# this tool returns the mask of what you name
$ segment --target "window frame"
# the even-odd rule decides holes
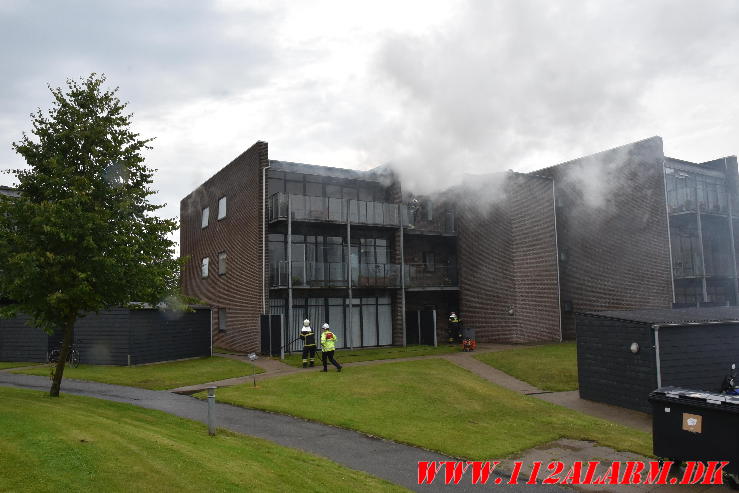
[[[209,277],[209,257],[203,257],[201,260],[201,279],[205,279]]]
[[[209,206],[207,206],[201,209],[201,229],[206,229],[209,225],[209,214],[210,216]]]
[[[226,251],[222,251],[218,253],[218,272],[219,276],[221,276],[226,275],[227,271],[227,255]]]
[[[218,211],[217,220],[219,221],[227,217],[227,196],[223,195],[218,201]],[[223,203],[223,209],[221,206]]]

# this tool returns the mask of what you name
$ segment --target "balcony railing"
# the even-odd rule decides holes
[[[346,264],[337,262],[332,263],[310,262],[299,261],[292,264],[292,286],[296,288],[315,287],[347,287]],[[352,266],[352,287],[375,287],[388,288],[400,286],[400,270],[398,264],[363,264]],[[270,282],[272,287],[288,287],[288,261],[280,261],[272,269]]]
[[[405,285],[407,288],[426,287],[450,287],[458,285],[457,272],[456,266],[436,265],[431,272],[426,264],[407,264],[405,267]]]
[[[351,224],[393,227],[399,227],[401,223],[409,229],[423,232],[454,233],[454,215],[452,211],[444,211],[431,220],[416,218],[409,214],[407,205],[403,204],[323,197],[316,197],[292,194],[276,193],[269,198],[269,222],[287,219],[289,207],[292,221],[309,221],[343,223],[347,223],[347,215]]]
[[[334,262],[330,263],[294,261],[292,267],[292,287],[297,288],[347,288],[346,263]],[[352,266],[352,286],[360,288],[397,288],[401,286],[400,269],[399,264],[361,264]],[[448,266],[436,266],[433,272],[427,270],[426,266],[422,265],[405,265],[405,286],[409,288],[432,287],[449,287],[457,285],[456,268]],[[288,274],[289,270],[287,261],[280,261],[270,269],[270,287],[287,287],[289,282]]]

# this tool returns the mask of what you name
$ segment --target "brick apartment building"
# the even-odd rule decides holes
[[[661,138],[656,137],[526,174],[512,172],[475,178],[434,198],[415,197],[385,168],[360,171],[271,160],[266,142],[257,142],[181,201],[181,253],[188,258],[183,274],[183,290],[213,306],[213,333],[218,345],[244,351],[260,350],[259,315],[267,313],[285,315],[288,341],[307,317],[317,326],[328,320],[343,346],[359,347],[409,343],[433,343],[434,335],[443,342],[449,311],[457,311],[481,341],[516,342],[551,341],[574,337],[574,311],[724,304],[737,304],[735,224],[737,159],[730,157],[699,164],[664,157]]]

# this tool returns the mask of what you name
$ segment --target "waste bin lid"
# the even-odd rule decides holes
[[[679,387],[668,386],[661,387],[653,391],[649,396],[650,400],[654,398],[660,398],[687,399],[694,401],[703,401],[709,404],[730,406],[739,409],[739,395],[729,395],[713,392],[701,390],[690,389]]]

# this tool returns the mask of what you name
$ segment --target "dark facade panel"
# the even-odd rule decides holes
[[[102,311],[97,314],[91,314],[79,319],[75,327],[75,341],[80,353],[80,362],[84,364],[122,365],[128,365],[128,356],[132,350],[129,334],[129,310],[120,308]]]
[[[693,326],[667,327],[659,329],[661,372],[663,386],[675,386],[701,390],[720,391],[722,382],[732,363],[739,364],[739,324],[712,324]]]
[[[131,337],[131,344],[133,349],[132,364],[139,364],[210,355],[210,320],[211,312],[207,309],[195,309],[195,312],[185,313],[162,312],[157,310],[132,311],[130,315]]]
[[[75,343],[80,353],[80,362],[84,364],[117,365],[139,364],[211,355],[210,310],[200,308],[177,316],[154,309],[135,310],[121,309],[111,309],[80,318],[74,328]],[[51,337],[39,329],[25,326],[26,316],[0,321],[0,361],[46,362],[48,347],[60,339],[57,334]]]
[[[657,386],[655,363],[654,345],[650,326],[642,323],[597,318],[577,315],[577,349],[579,392],[581,398],[624,407],[645,412],[651,412],[647,397]],[[639,343],[640,350],[636,355],[631,352],[630,347],[633,342]]]
[[[0,319],[0,361],[19,362],[40,362],[46,360],[48,348],[48,336],[43,330],[33,327],[27,326],[28,317],[21,316],[13,319]]]

